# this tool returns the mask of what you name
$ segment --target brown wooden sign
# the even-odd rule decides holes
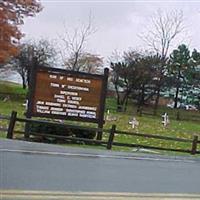
[[[71,120],[83,121],[99,123],[101,124],[103,120],[105,100],[106,91],[107,85],[108,69],[105,68],[104,75],[94,75],[86,73],[69,71],[67,70],[51,68],[38,68],[32,75],[32,85],[31,94],[29,100],[28,109],[29,117],[33,116],[53,118]]]

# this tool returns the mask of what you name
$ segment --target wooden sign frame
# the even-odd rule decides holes
[[[27,118],[36,117],[41,117],[57,119],[72,120],[77,121],[88,122],[97,123],[99,128],[103,128],[104,120],[105,101],[106,97],[107,89],[107,83],[109,70],[106,67],[104,70],[104,75],[92,74],[81,72],[66,70],[57,68],[41,67],[33,67],[31,71],[30,82],[28,98],[28,104],[26,116]],[[65,77],[69,76],[71,77],[84,78],[90,80],[96,80],[101,81],[101,87],[99,103],[98,108],[98,118],[93,119],[91,118],[84,118],[67,116],[63,116],[51,114],[39,113],[34,112],[36,93],[37,89],[36,87],[37,83],[36,82],[37,76],[39,72],[43,72],[51,74],[61,75]]]

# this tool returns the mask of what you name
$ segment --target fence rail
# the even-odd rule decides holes
[[[28,135],[38,136],[52,138],[56,138],[60,139],[73,141],[78,142],[87,142],[87,144],[93,144],[106,146],[107,149],[112,149],[112,146],[127,147],[134,147],[141,148],[158,150],[165,151],[170,151],[188,153],[195,155],[193,154],[200,154],[200,151],[198,151],[198,144],[200,144],[200,140],[198,140],[198,136],[194,135],[192,139],[177,138],[173,137],[157,135],[149,134],[136,133],[132,132],[121,131],[117,130],[117,129],[116,125],[112,125],[111,129],[105,129],[82,126],[63,124],[56,122],[52,122],[48,121],[31,119],[23,118],[18,118],[17,116],[17,112],[13,111],[11,115],[12,116],[4,116],[0,115],[0,119],[9,120],[9,122],[8,129],[6,129],[7,133],[7,138],[11,139],[13,138],[13,134],[16,133],[24,134],[24,137]],[[108,140],[106,141],[101,140],[84,138],[68,136],[48,134],[43,133],[31,132],[26,133],[25,131],[18,131],[14,130],[16,121],[17,122],[28,123],[37,123],[51,125],[73,129],[85,130],[98,132],[100,131],[104,133],[108,133]],[[115,142],[115,136],[117,135],[126,135],[139,137],[156,139],[161,140],[174,141],[179,142],[183,142],[191,144],[191,149],[182,149],[170,148],[155,146],[150,146],[141,144],[127,143]]]
[[[146,134],[138,133],[130,132],[120,131],[116,130],[115,133],[118,134],[128,135],[142,137],[152,138],[156,139],[169,140],[181,142],[191,142],[194,140],[179,138],[170,137],[158,135]]]

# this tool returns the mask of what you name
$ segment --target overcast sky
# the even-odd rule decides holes
[[[144,31],[146,26],[150,23],[150,19],[158,9],[165,11],[175,10],[182,10],[184,15],[184,23],[187,31],[180,36],[185,43],[189,44],[190,48],[196,48],[200,51],[200,1],[124,1],[73,1],[61,0],[63,1],[55,0],[42,0],[41,2],[44,7],[43,11],[36,16],[37,17],[27,19],[24,24],[22,30],[26,34],[25,39],[34,38],[36,39],[41,38],[58,39],[60,34],[64,32],[63,24],[65,23],[67,27],[73,28],[81,25],[87,23],[89,14],[91,13],[93,17],[93,24],[97,30],[95,34],[91,35],[87,47],[87,51],[104,56],[105,57],[110,56],[113,50],[124,51],[130,48],[135,49],[146,49],[147,47],[144,43],[137,35],[140,34]],[[178,44],[174,44],[175,47]]]

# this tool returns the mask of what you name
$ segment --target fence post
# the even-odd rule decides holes
[[[25,125],[24,137],[27,141],[28,140],[30,135],[29,132],[30,127],[28,122],[26,122]],[[27,119],[31,119],[29,118],[27,117]]]
[[[116,129],[116,125],[112,125],[112,128],[111,128],[109,137],[107,145],[107,149],[110,150],[111,150],[114,138],[114,136]]]
[[[17,114],[17,112],[16,111],[12,111],[9,124],[7,132],[7,137],[8,139],[12,139],[13,137],[13,132],[16,120]]]
[[[195,135],[192,142],[192,148],[191,153],[192,155],[196,154],[197,146],[198,141],[198,137],[199,136]]]

